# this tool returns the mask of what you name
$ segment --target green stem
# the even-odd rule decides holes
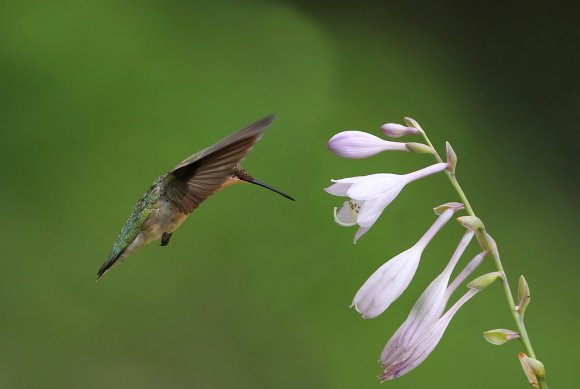
[[[489,250],[494,262],[496,269],[503,274],[502,283],[506,299],[511,313],[513,317],[522,343],[528,355],[532,358],[537,359],[533,350],[533,348],[524,323],[523,316],[518,313],[509,284],[507,277],[497,250]],[[461,199],[469,216],[476,216],[476,215],[468,200],[457,179],[453,173],[448,170],[444,170],[454,188]],[[434,156],[438,162],[443,162],[424,130],[419,129],[426,142],[434,151]],[[541,389],[547,389],[548,387],[544,378],[538,378]],[[483,237],[487,246],[491,248],[492,244],[488,239],[485,233]]]

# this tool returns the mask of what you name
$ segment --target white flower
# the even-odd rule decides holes
[[[374,174],[365,176],[351,177],[338,180],[331,180],[335,183],[324,190],[329,193],[336,196],[349,197],[353,205],[356,205],[353,210],[356,214],[356,223],[359,227],[354,239],[355,243],[363,234],[371,228],[383,211],[398,195],[407,184],[414,181],[442,171],[447,167],[447,163],[438,163],[414,172],[402,175],[396,174]],[[342,225],[354,225],[355,215],[343,207],[351,205],[346,201],[338,211],[335,208],[335,220]]]
[[[436,234],[451,218],[455,212],[463,208],[463,204],[455,203],[450,203],[445,205],[440,215],[436,221],[424,235],[415,245],[388,261],[373,273],[355,295],[352,304],[358,312],[362,314],[363,318],[373,318],[381,314],[389,307],[392,302],[396,300],[409,285],[416,271],[422,254],[426,246]]]
[[[469,230],[463,237],[451,259],[445,269],[425,290],[413,307],[408,317],[388,342],[383,351],[380,358],[384,371],[381,376],[381,380],[391,380],[404,374],[418,366],[433,350],[440,340],[452,317],[464,303],[476,294],[479,290],[472,289],[460,299],[442,316],[444,309],[451,294],[482,261],[487,252],[483,252],[474,257],[461,273],[457,277],[448,287],[450,276],[458,261],[475,234]]]
[[[384,151],[409,151],[405,143],[387,141],[365,132],[357,131],[344,131],[335,135],[328,141],[327,146],[335,155],[342,157],[356,159],[364,158],[372,156]]]

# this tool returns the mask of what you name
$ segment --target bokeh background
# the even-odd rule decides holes
[[[545,363],[551,388],[580,387],[577,369],[580,316],[578,309],[578,149],[577,26],[573,11],[558,3],[524,4],[477,2],[322,2],[318,1],[235,1],[44,1],[0,2],[0,201],[3,207],[0,233],[0,388],[377,388],[378,354],[427,284],[444,267],[463,230],[453,222],[429,245],[411,287],[383,316],[365,321],[347,307],[359,286],[383,262],[413,244],[435,218],[430,208],[456,198],[443,174],[410,185],[357,245],[351,244],[355,230],[336,227],[330,212],[341,200],[323,193],[330,179],[379,172],[404,173],[433,163],[428,155],[385,154],[364,160],[343,160],[330,154],[324,144],[338,130],[359,129],[379,134],[380,124],[416,117],[440,149],[450,139],[459,156],[458,175],[475,208],[497,240],[511,281],[524,272],[533,292],[526,322],[539,358]],[[245,167],[258,178],[296,196],[295,204],[257,187],[236,186],[209,199],[174,235],[168,248],[150,244],[95,284],[95,274],[134,204],[154,179],[190,154],[270,112],[279,114],[276,123],[245,161]],[[383,386],[398,388],[527,388],[517,357],[521,347],[516,342],[497,348],[481,339],[483,330],[514,327],[498,284],[473,299],[455,316],[441,344],[424,364],[411,373]],[[478,272],[493,270],[488,262]]]

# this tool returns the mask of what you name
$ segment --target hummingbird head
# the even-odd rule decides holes
[[[263,187],[272,191],[290,200],[295,201],[295,199],[289,195],[265,183],[254,178],[246,171],[239,165],[236,165],[233,170],[232,174],[232,178],[243,181]]]

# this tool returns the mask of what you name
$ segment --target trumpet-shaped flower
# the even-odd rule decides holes
[[[382,363],[384,370],[380,377],[382,381],[391,380],[407,373],[419,365],[427,358],[437,345],[441,339],[449,323],[461,306],[481,290],[470,289],[467,293],[460,298],[445,314],[425,330],[414,342],[404,345],[405,352],[400,354],[400,358],[387,364]]]
[[[352,304],[358,312],[362,314],[363,318],[374,318],[382,313],[400,296],[410,283],[417,269],[422,254],[427,245],[437,233],[451,218],[455,212],[463,208],[463,204],[457,203],[448,203],[436,221],[416,244],[409,249],[399,254],[384,264],[372,274],[355,295]]]
[[[345,131],[337,134],[332,137],[327,144],[328,147],[335,155],[346,158],[358,159],[373,156],[383,151],[409,151],[405,143],[387,141],[368,133],[359,131]]]
[[[451,294],[482,261],[487,252],[483,252],[474,257],[461,273],[448,285],[451,274],[461,256],[472,239],[475,233],[468,231],[461,240],[453,256],[444,270],[426,289],[413,307],[408,317],[388,342],[383,351],[380,358],[384,371],[381,377],[382,381],[397,378],[418,366],[434,349],[440,340],[451,319],[461,306],[480,290],[472,289],[461,298],[444,314],[442,314]]]
[[[349,197],[351,201],[343,204],[339,210],[335,209],[335,220],[341,225],[354,225],[355,220],[359,227],[354,239],[354,243],[371,228],[383,211],[399,194],[408,183],[442,171],[447,167],[447,163],[438,163],[405,175],[383,173],[333,180],[334,184],[324,190],[328,193],[337,196]]]

